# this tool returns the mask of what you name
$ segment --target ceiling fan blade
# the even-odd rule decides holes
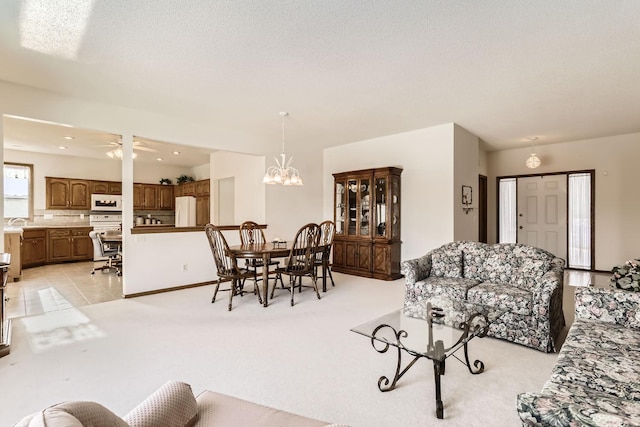
[[[138,145],[134,145],[133,148],[135,150],[145,151],[150,152],[155,152],[158,150],[151,148],[147,147]]]

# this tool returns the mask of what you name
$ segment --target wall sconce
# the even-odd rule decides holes
[[[472,195],[472,188],[471,186],[463,185],[462,188],[462,204],[464,213],[467,214],[474,209],[471,206],[473,202]]]

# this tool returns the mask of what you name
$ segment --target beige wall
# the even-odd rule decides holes
[[[477,148],[472,148],[472,142],[478,139],[463,129],[454,130],[455,125],[451,123],[424,129],[366,140],[327,149],[324,152],[324,216],[333,219],[333,173],[362,169],[391,166],[403,167],[402,180],[402,226],[401,235],[403,243],[401,256],[403,260],[414,258],[422,255],[431,249],[454,239],[455,233],[456,209],[461,211],[460,198],[460,189],[455,185],[454,138],[455,131],[460,138],[460,150],[469,153],[475,152],[470,161],[461,160],[460,167],[469,167],[459,178],[461,182],[472,181],[477,185]],[[463,239],[474,239],[467,227],[461,225],[459,234]],[[467,177],[474,175],[473,179]],[[469,217],[462,219],[468,221]]]
[[[478,240],[478,174],[479,152],[479,138],[458,125],[454,125],[454,184],[453,189],[454,193],[452,210],[454,215],[454,233],[453,240]],[[462,208],[462,187],[463,185],[472,187],[472,210],[465,212]]]
[[[640,133],[598,138],[535,147],[542,164],[534,173],[543,173],[595,169],[595,269],[608,271],[615,265],[640,255],[640,199],[637,188],[640,178],[640,168],[637,163],[640,158]],[[501,176],[533,173],[524,164],[530,152],[529,147],[488,153],[489,228],[489,240],[493,243],[496,239],[496,177]]]
[[[225,152],[215,152],[210,155],[210,171],[212,180],[234,177],[235,192],[234,203],[235,224],[239,224],[246,220],[250,220],[260,223],[265,223],[264,203],[265,199],[265,185],[261,182],[264,169],[264,157]],[[215,212],[218,197],[216,188],[211,198],[211,213]]]

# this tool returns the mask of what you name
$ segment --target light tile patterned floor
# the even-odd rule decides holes
[[[113,272],[107,272],[97,271],[94,275],[90,274],[93,267],[93,262],[56,264],[25,269],[21,280],[17,282],[7,282],[7,295],[9,299],[6,304],[7,316],[11,318],[38,314],[91,304],[115,300],[122,298],[122,277],[118,276]]]

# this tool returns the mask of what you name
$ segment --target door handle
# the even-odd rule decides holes
[[[523,229],[523,226],[519,226],[519,229]]]

